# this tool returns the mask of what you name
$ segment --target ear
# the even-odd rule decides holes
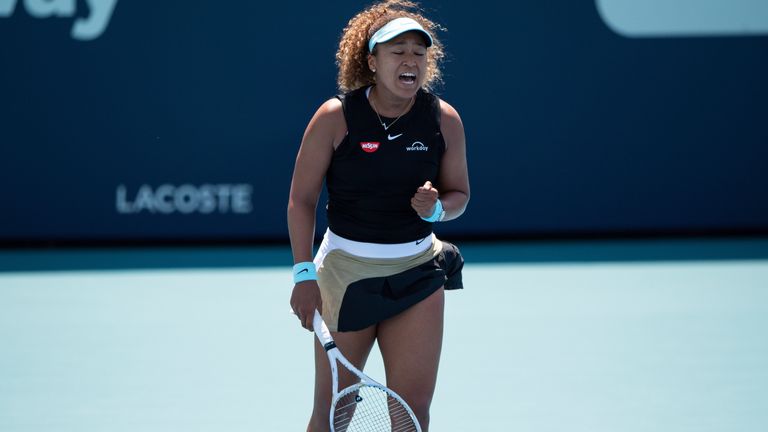
[[[373,54],[368,54],[367,60],[368,62],[368,66],[371,71],[375,73],[377,69],[376,64],[376,58]]]

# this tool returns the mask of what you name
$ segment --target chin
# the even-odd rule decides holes
[[[397,84],[394,89],[393,93],[404,98],[410,98],[414,96],[422,86],[416,84],[412,85],[405,86],[401,84]]]

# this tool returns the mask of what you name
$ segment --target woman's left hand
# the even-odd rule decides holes
[[[438,190],[433,187],[431,181],[426,181],[424,185],[418,188],[416,193],[411,199],[411,207],[417,212],[420,217],[428,218],[434,213],[434,207],[439,196]]]

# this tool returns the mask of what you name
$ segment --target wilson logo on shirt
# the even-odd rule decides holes
[[[378,150],[380,143],[378,142],[360,142],[360,147],[361,145],[362,150],[368,153],[372,153]]]

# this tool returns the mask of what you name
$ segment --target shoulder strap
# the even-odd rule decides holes
[[[346,120],[348,121],[348,115],[347,117],[348,108],[347,110],[348,100],[348,93],[343,93],[345,94],[338,94],[335,96],[342,104],[342,108],[345,119]]]
[[[441,120],[442,112],[440,106],[440,98],[435,94],[423,91],[424,96],[426,99],[426,105],[429,111],[430,115],[434,120],[439,132],[441,125]]]
[[[342,102],[342,106],[345,119],[347,123],[347,127],[350,132],[354,129],[365,123],[360,120],[363,118],[363,113],[361,109],[361,104],[366,103],[365,91],[365,87],[335,96]]]

